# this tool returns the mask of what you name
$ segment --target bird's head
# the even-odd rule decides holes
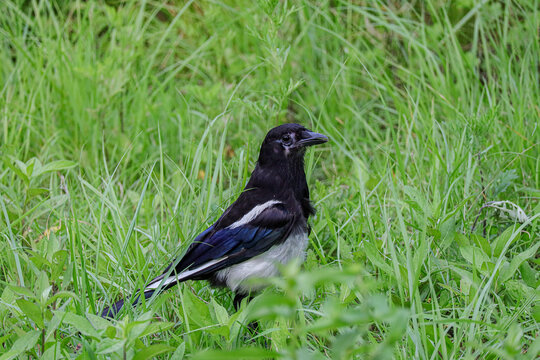
[[[281,125],[270,130],[267,134],[262,144],[259,158],[259,162],[276,161],[283,161],[296,158],[303,157],[306,148],[310,146],[324,143],[328,141],[328,137],[319,133],[313,132],[298,124],[291,123]]]

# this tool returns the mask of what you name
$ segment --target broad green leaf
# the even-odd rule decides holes
[[[21,171],[24,173],[27,178],[29,178],[29,176],[27,174],[27,167],[28,165],[23,162],[19,160],[15,160],[15,163],[20,170]]]
[[[28,197],[30,198],[44,194],[49,192],[49,190],[45,188],[31,188],[27,190]]]
[[[381,270],[389,276],[393,278],[395,277],[393,269],[391,267],[382,256],[378,250],[373,244],[368,241],[364,241],[363,243],[365,254],[366,252],[367,257],[373,264],[375,266]]]
[[[145,329],[139,336],[139,338],[142,337],[147,336],[152,334],[164,332],[172,328],[175,324],[174,322],[153,322],[148,325]]]
[[[26,296],[26,297],[34,299],[35,297],[34,293],[30,290],[24,287],[19,286],[10,284],[6,286],[16,294],[19,295]]]
[[[465,277],[464,277],[460,279],[460,290],[462,294],[466,295],[466,296],[470,294],[470,291],[472,283],[470,279]]]
[[[89,336],[95,338],[99,338],[99,335],[92,325],[87,319],[83,317],[70,312],[66,312],[64,317],[63,322],[72,326],[82,333],[84,335]]]
[[[414,275],[412,276],[418,276],[415,274],[419,274],[421,270],[420,270],[427,258],[428,253],[430,249],[429,248],[428,240],[424,238],[424,239],[419,241],[420,243],[415,252],[414,251],[413,259]]]
[[[185,309],[188,319],[199,327],[205,327],[213,324],[210,314],[209,306],[197,297],[186,287],[183,292],[183,299],[184,303],[182,305]]]
[[[452,215],[451,217],[441,224],[440,227],[441,238],[439,247],[442,251],[446,250],[451,244],[454,240],[456,235],[456,223],[455,219]]]
[[[34,176],[36,176],[40,174],[44,174],[44,173],[57,171],[71,168],[77,165],[75,162],[66,160],[57,160],[44,165],[41,168],[39,174],[35,174]]]
[[[27,160],[26,167],[26,174],[29,178],[33,178],[32,177],[34,171],[35,161],[37,159],[33,158],[28,161]],[[40,166],[36,167],[39,169]]]
[[[21,354],[15,350],[14,351],[13,348],[8,351],[0,356],[0,360],[9,360],[14,359],[17,355]]]
[[[465,235],[458,233],[456,233],[454,237],[454,239],[458,245],[458,246],[462,247],[470,245],[469,240]]]
[[[356,329],[351,330],[349,329],[336,335],[332,343],[331,351],[334,359],[345,359],[350,358],[350,351],[358,346],[358,339],[363,335]]]
[[[337,268],[331,268],[327,267],[322,269],[318,269],[308,272],[304,272],[297,274],[292,274],[290,275],[297,279],[297,283],[299,288],[307,292],[309,291],[318,284],[334,284],[343,283],[350,284],[359,279],[360,269],[357,265],[353,264],[341,269]]]
[[[49,280],[46,272],[45,271],[41,271],[38,277],[35,290],[36,292],[36,297],[41,300],[41,303],[45,303],[47,300],[51,290],[52,290],[52,286],[49,284]]]
[[[0,360],[7,360],[12,359],[17,356],[28,350],[32,349],[37,343],[41,333],[42,332],[38,330],[34,330],[24,334],[17,339],[13,345],[8,353],[6,353],[0,357]]]
[[[100,355],[109,354],[123,349],[125,344],[127,340],[125,339],[112,339],[106,338],[104,339],[100,339],[96,353],[96,354]]]
[[[373,297],[373,299],[367,299],[370,301],[359,306],[347,308],[336,299],[328,299],[323,308],[324,316],[322,316],[308,326],[307,330],[311,332],[317,332],[322,334],[326,331],[331,331],[340,327],[366,324],[373,320],[374,315],[380,316],[382,314],[387,315],[390,313],[387,302],[379,296],[376,301]]]
[[[16,302],[22,312],[29,318],[36,323],[39,328],[43,328],[44,324],[42,313],[40,307],[34,303],[24,299],[20,299]]]
[[[540,355],[540,337],[536,337],[532,342],[527,350],[527,357],[524,359],[537,360],[539,355]],[[537,321],[538,323],[540,320],[540,315]]]
[[[450,265],[451,270],[456,273],[460,280],[460,291],[463,292],[464,287],[470,296],[472,291],[474,294],[478,286],[478,284],[473,281],[478,281],[478,277],[474,277],[472,273],[468,271],[455,266]],[[453,292],[455,291],[450,287],[445,287]],[[457,288],[457,283],[456,286]]]
[[[505,348],[515,356],[519,354],[522,344],[523,330],[519,324],[515,323],[510,326],[507,333],[507,336],[504,342]]]
[[[218,335],[224,337],[225,339],[229,339],[230,333],[230,329],[228,325],[223,325],[215,324],[217,325],[212,325],[207,327],[204,331],[209,333],[210,334]]]
[[[219,324],[227,324],[229,320],[229,315],[226,309],[215,301],[216,300],[212,298],[212,308],[215,315],[215,318]]]
[[[100,316],[88,313],[86,316],[88,320],[96,330],[104,330],[109,328],[111,324],[108,320],[105,319]]]
[[[228,339],[232,339],[238,337],[241,330],[245,327],[244,323],[246,323],[245,320],[247,312],[245,308],[244,310],[233,313],[230,317],[228,327],[230,330],[228,335]]]
[[[176,348],[163,344],[154,344],[156,345],[151,345],[140,351],[136,353],[136,354],[133,359],[134,360],[142,360],[151,359],[157,356],[158,355],[168,352],[170,352]]]
[[[504,282],[512,277],[516,272],[518,268],[523,262],[532,257],[536,255],[538,250],[540,246],[540,242],[537,242],[536,244],[519,254],[514,256],[511,261],[508,267],[502,269],[499,278],[499,282]]]
[[[110,325],[104,330],[103,335],[103,336],[108,338],[113,339],[116,337],[117,337],[118,331],[118,329],[114,326]]]
[[[59,314],[59,312],[55,312],[57,313],[54,313],[52,319],[48,321],[46,329],[45,341],[47,342],[51,336],[55,332],[62,322],[62,318],[63,314]]]
[[[30,250],[27,252],[33,256],[29,259],[35,264],[38,269],[41,269],[46,266],[50,266],[50,262],[45,258],[39,254]]]
[[[36,159],[35,157],[26,162],[27,166],[26,172],[28,177],[31,178],[38,176],[41,173],[42,165],[41,161],[37,158]]]
[[[475,243],[482,249],[485,254],[491,254],[491,249],[490,244],[488,240],[482,236],[477,234],[471,234],[470,239],[473,243]]]
[[[181,360],[184,358],[185,350],[185,342],[182,342],[177,348],[170,358],[170,360]]]
[[[84,355],[85,355],[84,359],[93,360],[98,360],[98,358],[96,355],[95,350],[95,346],[92,345],[94,344],[89,344],[87,340],[83,337],[79,337],[82,344],[84,351]],[[99,345],[103,344],[103,340],[100,340]]]
[[[534,320],[538,323],[540,323],[540,306],[535,306],[532,310],[532,316]],[[540,337],[539,338],[540,340]]]
[[[63,272],[64,265],[67,259],[68,253],[66,250],[57,250],[52,257],[52,267],[51,276],[53,279],[57,279],[59,275]]]
[[[316,349],[312,349],[306,346],[299,349],[297,349],[294,353],[294,357],[292,357],[296,360],[325,360],[329,358],[325,356]]]
[[[128,337],[130,343],[131,343],[140,337],[150,324],[152,317],[152,312],[148,311],[140,316],[136,321],[128,323],[125,331]]]
[[[479,248],[474,246],[465,246],[460,248],[460,252],[463,257],[470,263],[476,267],[480,271],[481,269],[482,264],[490,261],[489,257]]]
[[[23,171],[20,167],[21,166],[14,166],[9,160],[5,159],[4,162],[6,165],[8,167],[18,176],[22,179],[26,186],[30,185],[29,184],[29,178],[26,174],[26,169],[25,167]]]
[[[519,267],[522,278],[527,285],[533,288],[537,288],[540,284],[540,277],[538,278],[537,279],[538,273],[538,272],[531,267],[527,261],[524,261]]]
[[[410,200],[406,201],[421,214],[423,214],[427,217],[432,217],[432,210],[424,193],[415,188],[408,186],[404,186],[403,190],[408,196]]]
[[[502,251],[506,245],[507,243],[511,238],[517,227],[517,225],[513,225],[515,226],[511,226],[504,231],[491,243],[492,255],[497,258],[501,255]],[[519,234],[512,239],[512,243],[519,239]]]
[[[256,320],[264,318],[275,318],[281,316],[288,318],[295,312],[296,306],[296,302],[283,295],[268,292],[259,296],[251,301],[247,309],[248,317],[247,315],[248,320]]]

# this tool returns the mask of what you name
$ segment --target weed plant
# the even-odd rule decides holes
[[[155,357],[175,359],[537,359],[540,352],[540,240],[538,227],[540,186],[539,122],[540,114],[540,3],[536,0],[380,1],[121,1],[2,0],[0,12],[0,358],[148,359]],[[188,282],[125,312],[114,322],[95,316],[107,305],[123,297],[130,297],[169,263],[239,195],[255,163],[259,146],[267,130],[284,122],[298,122],[329,136],[332,141],[307,153],[306,171],[317,214],[313,220],[306,263],[289,265],[267,290],[235,312],[230,291],[210,288],[206,282]],[[259,320],[258,332],[250,331],[249,322]]]

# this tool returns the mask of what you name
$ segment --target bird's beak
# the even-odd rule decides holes
[[[302,131],[302,138],[297,142],[297,146],[300,147],[306,147],[324,143],[328,141],[328,137],[322,134],[306,130],[307,131]]]

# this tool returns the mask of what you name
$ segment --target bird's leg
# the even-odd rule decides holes
[[[251,300],[252,297],[248,294],[236,293],[234,298],[233,301],[233,305],[236,311],[237,311],[240,309],[241,303],[244,298],[248,297],[248,301]]]
[[[241,305],[241,303],[244,298],[248,298],[248,302],[249,301],[254,298],[253,297],[250,293],[246,294],[238,293],[236,293],[234,298],[233,300],[233,304],[236,311],[238,311]],[[251,333],[257,333],[259,328],[259,324],[258,321],[251,321],[247,326]]]

